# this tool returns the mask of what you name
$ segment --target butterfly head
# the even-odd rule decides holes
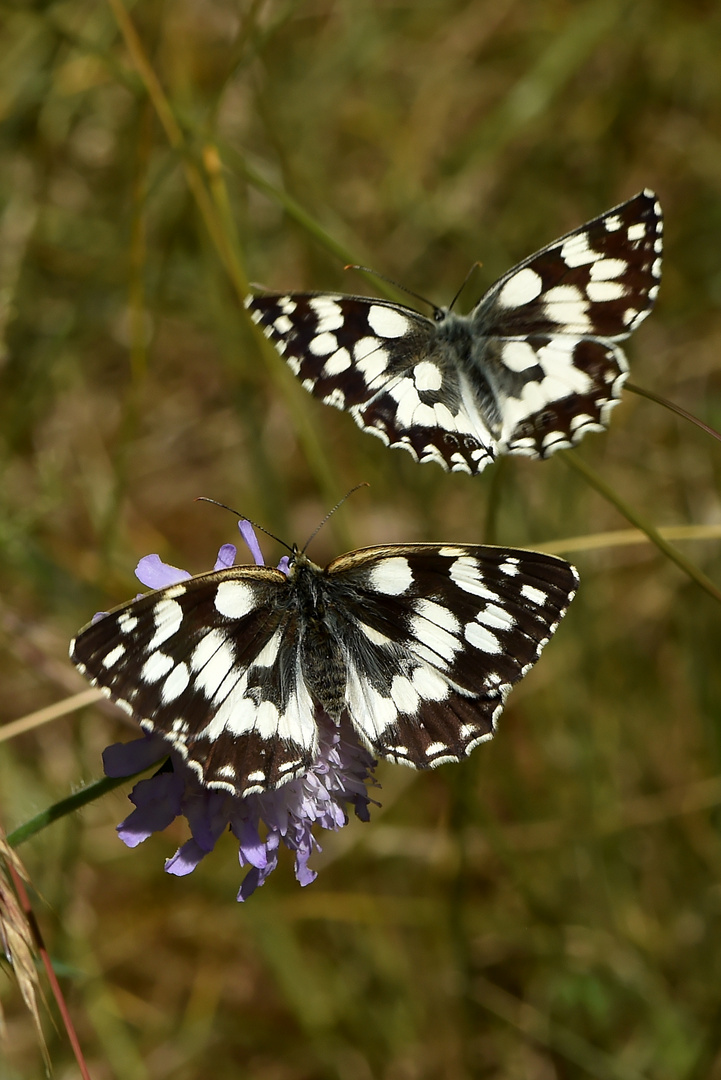
[[[316,573],[322,573],[322,568],[316,564],[305,554],[305,550],[300,550],[295,543],[292,548],[292,552],[288,559],[287,569],[286,573],[290,584],[296,582],[304,570],[309,570]]]

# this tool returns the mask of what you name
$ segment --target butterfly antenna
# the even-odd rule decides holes
[[[208,497],[200,496],[194,501],[203,501],[227,510],[233,514],[237,518],[248,521],[253,528],[258,530],[277,542],[282,546],[292,553],[294,549],[284,541],[273,534],[265,528],[236,510],[223,503]]]
[[[461,285],[450,304],[447,310],[451,311],[455,305],[471,277],[482,265],[478,260],[472,264]]]
[[[435,314],[441,311],[434,303],[390,278],[378,272],[366,267],[355,264],[349,264],[344,267],[345,270],[355,270],[369,274],[384,281],[417,300],[421,303],[430,307]]]
[[[327,514],[308,539],[302,549],[303,554],[306,550],[311,543],[330,518],[343,504],[349,497],[361,488],[370,486],[368,482],[364,481],[355,486],[342,497],[339,501]]]

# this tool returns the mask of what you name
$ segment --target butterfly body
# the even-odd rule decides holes
[[[651,311],[659,288],[662,241],[661,209],[653,192],[645,191],[542,249],[498,279],[468,316],[437,307],[431,319],[402,305],[366,297],[307,293],[250,296],[246,303],[251,314],[309,392],[327,404],[349,412],[362,429],[412,453],[418,462],[435,461],[450,470],[478,473],[501,452],[540,458],[576,443],[587,431],[602,430],[619,398],[629,367],[620,345]]]
[[[81,672],[148,730],[162,735],[208,786],[243,795],[273,789],[309,770],[318,750],[317,708],[325,710],[337,724],[346,715],[362,743],[376,754],[420,769],[459,759],[492,735],[509,690],[536,661],[571,601],[578,581],[575,570],[563,560],[533,552],[469,545],[422,544],[369,547],[337,558],[324,569],[294,550],[287,575],[268,567],[240,566],[201,575],[127,603],[86,626],[71,645],[71,656]]]

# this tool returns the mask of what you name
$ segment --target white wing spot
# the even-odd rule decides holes
[[[413,375],[416,387],[418,391],[437,391],[442,386],[442,374],[439,368],[436,364],[429,361],[423,361],[415,365],[413,371]]]
[[[611,232],[618,231],[621,227],[621,218],[617,215],[611,215],[605,219],[604,224],[607,231]]]
[[[592,324],[587,314],[588,302],[575,286],[558,286],[549,290],[544,296],[544,309],[547,316],[561,326],[578,331],[587,331],[592,329]]]
[[[503,652],[502,647],[497,637],[486,628],[475,622],[471,622],[466,625],[464,635],[469,644],[488,654],[497,654]]]
[[[461,624],[453,612],[446,607],[434,601],[424,598],[419,598],[413,605],[417,615],[421,616],[438,626],[455,634],[459,633]]]
[[[126,647],[121,643],[114,647],[103,659],[102,666],[106,668],[109,668],[115,665],[122,657],[126,651]]]
[[[338,342],[336,336],[330,332],[322,332],[310,340],[308,348],[310,352],[316,356],[326,356],[331,353],[335,352],[338,348]]]
[[[443,700],[449,695],[450,689],[448,682],[440,674],[429,667],[423,666],[417,668],[412,674],[412,683],[414,688],[423,700],[432,700],[436,701]]]
[[[400,595],[408,590],[413,583],[413,575],[409,563],[404,557],[398,556],[384,559],[371,568],[368,577],[368,587],[374,591],[388,595]]]
[[[457,755],[451,753],[448,745],[444,743],[436,742],[428,745],[425,749],[425,753],[427,757],[436,757],[440,754],[450,754],[447,760],[452,761],[457,760]],[[435,762],[435,764],[441,764],[441,762]]]
[[[345,395],[340,388],[335,387],[329,395],[327,395],[321,400],[326,404],[344,411],[346,404],[346,400]]]
[[[279,628],[271,637],[263,648],[253,660],[252,666],[257,666],[269,668],[273,666],[277,658],[282,640],[282,632]]]
[[[214,602],[214,606],[219,613],[229,618],[238,619],[247,615],[257,607],[254,591],[247,583],[235,580],[221,582],[218,586]]]
[[[168,655],[158,651],[149,656],[141,669],[140,676],[142,681],[150,684],[155,683],[166,676],[174,666],[173,658]]]
[[[384,338],[394,338],[401,337],[409,331],[411,325],[408,318],[394,308],[373,304],[368,311],[368,322],[374,332]]]
[[[455,635],[444,628],[416,614],[409,621],[409,625],[413,634],[421,643],[447,661],[451,661],[462,645]]]
[[[582,232],[567,238],[561,247],[560,252],[561,257],[568,267],[576,267],[595,262],[599,259],[599,254],[589,247],[587,232]]]
[[[504,343],[502,350],[502,360],[506,367],[515,372],[522,372],[538,364],[536,353],[528,341],[522,340],[512,340]]]
[[[120,632],[124,634],[132,632],[138,625],[138,618],[126,612],[120,616],[119,616],[117,625]]]
[[[612,279],[620,277],[627,270],[628,264],[626,260],[617,258],[607,258],[605,259],[600,259],[591,266],[590,273],[590,277],[591,281],[599,281]]]
[[[316,296],[309,299],[309,305],[318,317],[317,331],[319,335],[339,329],[345,324],[342,309],[338,303],[330,297]]]
[[[260,737],[266,740],[271,740],[277,735],[280,719],[280,714],[276,705],[268,699],[260,701],[255,711],[255,720],[254,729]]]
[[[450,577],[458,587],[467,592],[495,602],[500,602],[500,597],[484,584],[478,563],[474,558],[467,556],[460,556],[450,567]]]
[[[496,629],[511,630],[515,626],[516,621],[512,615],[501,607],[495,604],[488,604],[484,609],[477,614],[476,621],[485,626]]]
[[[646,231],[645,223],[637,222],[628,227],[627,232],[628,241],[636,241],[644,238]]]
[[[379,343],[377,339],[365,337],[359,340],[353,347],[353,351],[357,369],[363,375],[367,382],[371,383],[376,377],[382,374],[386,369],[388,357],[386,350]]]
[[[181,662],[177,664],[164,682],[161,693],[162,704],[166,704],[178,698],[188,686],[190,680],[190,676],[188,668],[186,664]]]
[[[349,351],[345,348],[340,348],[335,351],[325,362],[322,372],[323,377],[330,377],[341,373],[345,371],[350,367],[352,362]]]
[[[177,632],[183,622],[183,614],[181,606],[175,600],[166,598],[171,590],[167,590],[166,597],[157,603],[153,612],[156,628],[155,634],[147,646],[148,651],[154,651],[160,645]]]
[[[624,296],[626,292],[626,288],[622,283],[614,281],[590,281],[586,287],[586,291],[589,299],[593,302],[601,303],[616,300]]]
[[[524,584],[520,590],[522,595],[533,603],[540,606],[546,603],[548,599],[548,596],[546,592],[528,584]]]
[[[497,297],[498,303],[504,307],[517,307],[528,303],[540,295],[542,288],[542,279],[532,268],[526,267],[511,276],[503,285]]]
[[[391,698],[399,712],[411,715],[415,714],[420,703],[420,696],[413,684],[406,676],[396,675],[393,679],[390,690]]]
[[[235,654],[231,644],[217,631],[211,631],[196,647],[191,658],[191,666],[193,670],[198,672],[195,682],[197,689],[203,693],[209,700],[214,698],[223,682],[235,666]]]

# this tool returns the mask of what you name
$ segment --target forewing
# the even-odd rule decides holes
[[[504,275],[483,298],[473,313],[473,321],[483,346],[479,357],[484,376],[490,382],[499,403],[501,427],[498,437],[501,451],[545,458],[555,450],[575,444],[588,431],[605,429],[612,408],[618,403],[629,365],[619,344],[649,315],[658,293],[661,271],[662,219],[660,206],[653,192],[645,191],[547,246]]]
[[[460,759],[492,734],[510,688],[534,665],[574,596],[578,580],[575,569],[563,560],[542,554],[511,549],[457,545],[419,545],[366,549],[339,558],[328,567],[328,576],[342,587],[344,611],[348,618],[341,642],[348,672],[347,697],[349,715],[360,736],[375,752],[391,760],[422,768]]]
[[[387,446],[404,448],[419,462],[434,461],[451,470],[479,473],[495,455],[495,443],[477,405],[464,390],[463,378],[452,355],[439,349],[435,323],[411,309],[381,300],[336,294],[251,295],[245,302],[254,320],[279,351],[306,390],[325,403],[350,413],[360,428],[380,438]]]
[[[282,572],[264,567],[237,567],[188,579],[172,587],[152,592],[114,610],[85,627],[71,645],[70,656],[83,674],[149,731],[161,734],[187,761],[205,785],[242,795],[271,789],[308,770],[318,745],[313,704],[300,672],[295,615],[284,603],[290,585]]]
[[[649,314],[657,297],[661,273],[662,233],[662,211],[655,194],[647,190],[553,242],[516,266],[496,282],[479,304],[474,314],[486,334],[506,338],[540,334],[590,336],[619,341],[625,339]]]

